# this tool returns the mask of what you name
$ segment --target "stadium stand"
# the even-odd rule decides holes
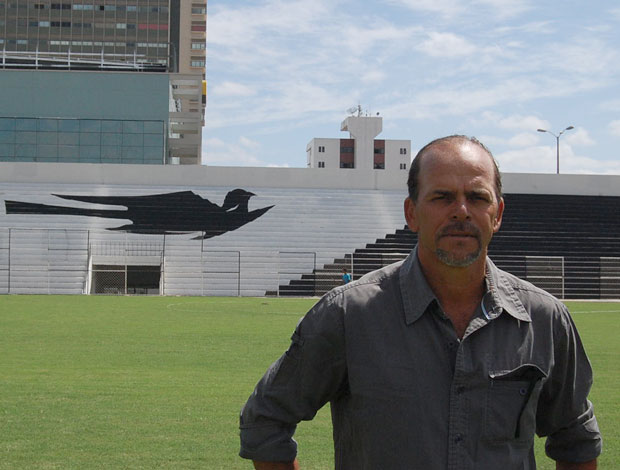
[[[576,299],[620,298],[620,198],[615,197],[520,194],[505,194],[506,210],[502,226],[490,245],[489,254],[498,266],[563,298]],[[338,259],[313,273],[305,273],[302,278],[278,287],[278,295],[321,295],[341,283],[340,274],[342,268],[349,268],[355,280],[370,271],[404,258],[415,244],[418,238],[405,227]]]
[[[125,165],[92,165],[40,163],[0,163],[0,293],[213,295],[238,296],[293,295],[319,295],[340,283],[343,266],[357,278],[365,272],[406,257],[416,238],[404,227],[403,202],[406,195],[406,171],[396,177],[379,171],[291,169]],[[620,176],[504,174],[507,206],[503,226],[491,244],[490,253],[498,265],[564,298],[620,298]],[[238,214],[243,225],[229,220],[219,227],[193,225],[186,230],[166,229],[169,220],[179,223],[189,219],[201,224],[203,211],[210,225],[212,215]],[[231,201],[232,195],[252,193],[252,197]],[[130,201],[131,210],[119,203]]]

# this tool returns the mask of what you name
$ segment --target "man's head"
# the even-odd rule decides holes
[[[452,135],[436,139],[427,144],[419,150],[412,162],[407,181],[409,197],[415,202],[417,200],[419,188],[419,176],[421,161],[425,153],[434,146],[445,143],[456,142],[469,142],[479,146],[489,155],[494,167],[494,181],[496,196],[498,200],[502,197],[502,186],[501,175],[497,164],[490,150],[476,138],[463,135]]]
[[[423,148],[417,155],[410,171],[409,184],[410,197],[405,200],[405,215],[410,229],[418,234],[418,254],[421,261],[453,267],[467,267],[477,261],[482,263],[492,236],[500,227],[504,204],[501,195],[501,182],[496,164],[490,152],[477,140],[463,136],[450,136],[432,142]]]

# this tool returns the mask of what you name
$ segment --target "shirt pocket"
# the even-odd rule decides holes
[[[524,364],[512,370],[506,370],[490,371],[487,392],[487,396],[484,425],[484,439],[491,441],[500,441],[531,440],[534,436],[536,425],[536,411],[538,400],[544,381],[547,375],[539,366],[532,364]]]

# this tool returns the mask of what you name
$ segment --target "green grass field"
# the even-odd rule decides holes
[[[0,296],[0,469],[249,469],[252,465],[238,457],[238,413],[260,376],[288,345],[293,328],[315,299],[51,296]],[[605,440],[599,468],[608,469],[620,468],[620,379],[619,368],[620,348],[615,327],[620,322],[620,303],[575,303],[569,303],[595,370],[595,383],[591,396]],[[333,468],[330,411],[324,408],[312,422],[300,424],[296,437],[300,444],[300,460],[304,470]],[[539,469],[553,469],[554,464],[542,456],[542,442],[537,443]]]

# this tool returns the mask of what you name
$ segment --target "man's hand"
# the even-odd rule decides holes
[[[265,462],[253,461],[254,467],[257,470],[300,470],[299,464],[297,460],[291,462]]]
[[[576,463],[564,462],[556,461],[556,470],[597,470],[597,460],[595,459],[590,461],[581,463]]]

